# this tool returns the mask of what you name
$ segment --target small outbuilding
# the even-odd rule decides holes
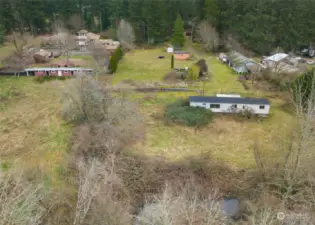
[[[219,95],[215,96],[193,96],[189,97],[189,102],[191,107],[200,107],[208,109],[215,113],[240,113],[246,111],[248,111],[253,114],[265,116],[269,115],[270,107],[270,103],[267,99],[261,98],[243,98],[237,95]]]
[[[174,59],[177,60],[188,60],[190,57],[191,56],[189,52],[185,51],[174,51]]]
[[[263,59],[263,64],[267,66],[268,67],[273,67],[277,64],[281,62],[282,62],[289,57],[289,55],[284,53],[277,53],[275,54],[270,56]]]
[[[253,60],[246,57],[240,53],[235,51],[233,51],[228,53],[228,64],[236,73],[241,74],[247,73],[256,72],[261,70],[261,66]]]
[[[174,47],[172,45],[168,45],[167,49],[166,47],[166,52],[169,53],[174,53]]]

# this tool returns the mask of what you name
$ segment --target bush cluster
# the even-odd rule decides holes
[[[204,108],[198,107],[190,107],[189,104],[188,100],[180,99],[175,102],[170,104],[166,106],[165,111],[165,117],[170,120],[174,122],[182,125],[191,126],[204,126],[210,123],[212,119],[213,115],[211,111]]]

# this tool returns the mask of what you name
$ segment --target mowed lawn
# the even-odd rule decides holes
[[[69,139],[71,134],[71,128],[62,121],[60,117],[60,93],[63,83],[60,81],[47,82],[40,84],[34,82],[34,77],[0,77],[0,165],[19,165],[25,170],[39,170],[41,174],[49,183],[58,184],[60,180],[58,177],[61,170],[67,165],[66,159],[64,154],[68,148]]]
[[[162,156],[169,160],[179,160],[187,157],[196,156],[209,156],[215,159],[223,161],[233,167],[238,168],[246,168],[254,166],[253,147],[254,143],[260,143],[262,154],[270,159],[278,157],[280,140],[286,135],[294,117],[292,113],[287,108],[287,102],[278,97],[279,93],[271,93],[253,90],[255,89],[246,90],[238,80],[238,76],[232,72],[230,68],[220,63],[214,56],[204,56],[213,75],[211,80],[206,86],[206,95],[212,95],[219,93],[237,93],[243,96],[262,97],[267,97],[272,103],[271,117],[259,120],[246,120],[231,116],[215,115],[213,123],[199,131],[195,131],[195,129],[171,124],[166,124],[162,117],[165,105],[179,98],[187,98],[192,93],[136,93],[130,94],[130,98],[137,103],[146,124],[146,140],[131,149],[135,154],[144,154],[150,156]],[[162,81],[164,76],[170,69],[170,56],[161,49],[153,50],[138,50],[126,54],[123,60],[119,66],[118,72],[113,76],[113,83],[115,84],[125,80],[132,80],[135,82],[141,82]],[[194,61],[185,61],[183,62],[175,62],[175,67],[191,66]],[[160,55],[165,55],[166,59],[156,59]]]

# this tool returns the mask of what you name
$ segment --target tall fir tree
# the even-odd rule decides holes
[[[0,25],[0,44],[2,44],[4,40],[5,34],[5,29],[3,25],[1,23]]]
[[[183,47],[185,42],[184,31],[184,24],[180,15],[181,14],[178,14],[175,22],[173,31],[172,40],[172,44],[177,47]]]

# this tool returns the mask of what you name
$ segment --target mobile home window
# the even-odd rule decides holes
[[[264,105],[260,105],[259,108],[260,109],[265,109],[265,106]]]
[[[233,108],[237,109],[237,104],[233,104],[232,107]]]
[[[220,104],[210,104],[210,108],[220,109],[218,108],[220,108]]]

